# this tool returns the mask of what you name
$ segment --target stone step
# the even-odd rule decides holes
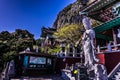
[[[118,75],[120,75],[120,72],[117,72]]]
[[[120,76],[116,75],[114,75],[116,79],[116,80],[120,80]]]
[[[118,70],[120,73],[120,66]]]
[[[115,78],[110,78],[112,79],[108,79],[111,80],[118,80]]]

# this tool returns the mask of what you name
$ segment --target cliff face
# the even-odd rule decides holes
[[[79,5],[81,4],[77,1],[75,2],[74,3],[69,5],[66,7],[61,11],[59,13],[57,16],[57,17],[53,25],[53,28],[57,28],[56,29],[63,26],[68,23],[71,24],[80,24],[81,22],[81,16],[79,14],[80,8],[81,10],[82,5]]]

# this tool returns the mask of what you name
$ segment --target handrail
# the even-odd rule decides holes
[[[108,47],[107,46],[99,47],[99,45],[97,49],[98,53],[101,53],[101,49],[107,49]],[[111,49],[114,47],[116,47],[120,46],[120,44],[115,44],[117,45],[110,45]],[[114,49],[113,51],[115,51]],[[118,51],[117,49],[116,51]],[[111,50],[111,52],[112,52],[112,51]]]
[[[117,72],[118,67],[119,69],[120,63],[120,61],[115,67],[109,74],[108,77],[112,76],[115,72],[116,70]]]
[[[111,47],[116,47],[120,46],[120,44],[116,44],[118,45],[111,45]],[[107,46],[106,46],[102,47],[99,48],[102,49],[107,48]]]

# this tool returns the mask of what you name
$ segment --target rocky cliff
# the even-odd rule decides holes
[[[79,5],[81,4],[77,1],[72,4],[70,4],[61,11],[59,13],[57,16],[57,17],[53,25],[53,28],[57,28],[61,27],[66,24],[68,23],[71,24],[77,24],[75,23],[80,24],[81,22],[81,15],[80,17],[79,12],[82,7],[82,5]]]

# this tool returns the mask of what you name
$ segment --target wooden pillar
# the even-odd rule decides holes
[[[114,48],[116,51],[118,47],[117,46],[117,40],[116,35],[113,28],[112,27],[113,39]]]

